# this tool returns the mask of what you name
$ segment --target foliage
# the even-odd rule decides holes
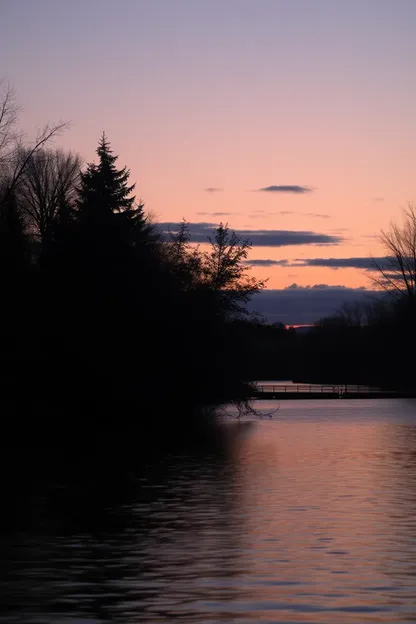
[[[83,171],[77,156],[42,147],[26,155],[21,152],[25,167],[14,189],[7,188],[0,211],[0,233],[3,254],[8,255],[1,267],[11,276],[12,265],[25,277],[8,281],[19,285],[21,295],[18,306],[22,312],[31,304],[28,319],[15,325],[16,309],[4,318],[3,326],[10,337],[7,355],[2,364],[9,372],[3,376],[3,397],[15,400],[17,386],[24,383],[26,397],[35,397],[42,415],[37,421],[37,438],[48,431],[57,436],[56,407],[71,418],[72,427],[89,440],[94,432],[101,440],[107,437],[135,438],[151,431],[156,435],[162,417],[166,436],[199,426],[195,414],[197,409],[230,401],[244,402],[248,395],[249,350],[236,319],[243,314],[245,301],[263,285],[249,277],[244,263],[250,245],[221,224],[214,233],[207,252],[190,244],[187,223],[165,240],[150,221],[142,202],[136,203],[127,167],[120,168],[104,133],[97,148],[97,162],[88,164]],[[181,405],[181,413],[172,419],[172,405]],[[98,435],[95,423],[98,412],[101,416]],[[17,363],[20,375],[11,366],[12,360]],[[111,416],[117,410],[117,425]],[[67,430],[64,439],[72,438]]]

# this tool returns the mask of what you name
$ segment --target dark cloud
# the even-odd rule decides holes
[[[326,258],[304,259],[296,259],[292,265],[293,266],[302,266],[325,267],[334,269],[345,268],[354,268],[366,270],[376,270],[376,264],[380,266],[385,265],[389,258],[384,257],[376,258],[366,257],[353,257],[349,258]]]
[[[289,264],[288,260],[283,259],[283,260],[261,259],[255,259],[251,260],[247,260],[245,264],[247,264],[253,266],[267,267],[274,266],[294,266],[290,264]]]
[[[307,193],[313,190],[309,187],[305,186],[293,185],[272,185],[258,189],[257,190],[258,192],[281,193],[285,193],[302,194]]]
[[[372,271],[378,270],[376,265],[381,266],[391,266],[391,261],[386,257],[373,258],[365,257],[353,257],[351,258],[323,258],[305,259],[297,258],[290,261],[286,259],[281,260],[263,259],[250,259],[246,263],[255,266],[284,266],[300,268],[305,267],[325,267],[333,269],[350,268],[354,268]]]
[[[208,187],[204,189],[204,191],[210,193],[223,192],[224,190],[223,188],[213,187]]]
[[[287,288],[279,290],[263,290],[252,299],[248,307],[251,312],[257,312],[265,317],[268,322],[280,322],[290,325],[312,324],[321,318],[329,316],[337,312],[344,303],[351,303],[357,301],[373,301],[380,296],[380,292],[361,288],[349,288],[342,286],[330,286],[323,284],[305,287],[293,284]]]
[[[339,236],[335,236],[308,231],[274,230],[259,229],[261,230],[242,229],[244,230],[236,230],[241,237],[250,241],[252,246],[261,246],[276,247],[300,245],[337,245],[343,243],[343,238]],[[190,242],[201,243],[207,242],[207,237],[212,235],[212,231],[218,225],[210,222],[201,222],[197,223],[189,223]],[[158,224],[162,232],[178,231],[180,223],[167,222]]]

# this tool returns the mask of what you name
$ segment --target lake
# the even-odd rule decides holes
[[[203,458],[190,455],[169,458],[143,471],[139,482],[114,506],[102,504],[94,517],[86,497],[65,511],[65,518],[43,516],[39,500],[28,527],[1,537],[0,590],[0,622],[10,624],[116,624],[185,622],[195,624],[313,623],[416,622],[416,400],[283,401],[275,417],[245,422],[223,417],[224,442]],[[256,406],[265,414],[276,407],[276,403],[263,401]]]

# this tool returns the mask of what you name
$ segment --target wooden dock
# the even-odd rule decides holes
[[[416,393],[387,390],[369,386],[325,384],[326,385],[312,384],[273,384],[264,383],[262,384],[256,384],[251,398],[259,400],[277,400],[294,399],[298,400],[325,399],[368,399],[391,398],[416,398]]]

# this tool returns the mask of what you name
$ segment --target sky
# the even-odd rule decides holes
[[[70,128],[58,139],[59,146],[78,152],[87,163],[93,160],[98,139],[105,129],[122,166],[126,164],[148,211],[161,223],[175,223],[184,218],[191,223],[194,240],[199,242],[221,220],[253,242],[249,258],[254,276],[269,281],[261,303],[269,302],[268,314],[287,323],[313,322],[311,305],[293,291],[308,292],[309,301],[318,298],[323,305],[313,313],[324,315],[334,310],[344,300],[375,288],[367,270],[370,258],[385,255],[378,236],[391,220],[400,221],[403,207],[415,200],[416,89],[415,72],[416,48],[416,1],[407,0],[116,0],[0,0],[0,75],[14,85],[21,108],[20,123],[30,137],[47,122],[70,121]],[[291,299],[303,305],[286,309],[282,302]]]

